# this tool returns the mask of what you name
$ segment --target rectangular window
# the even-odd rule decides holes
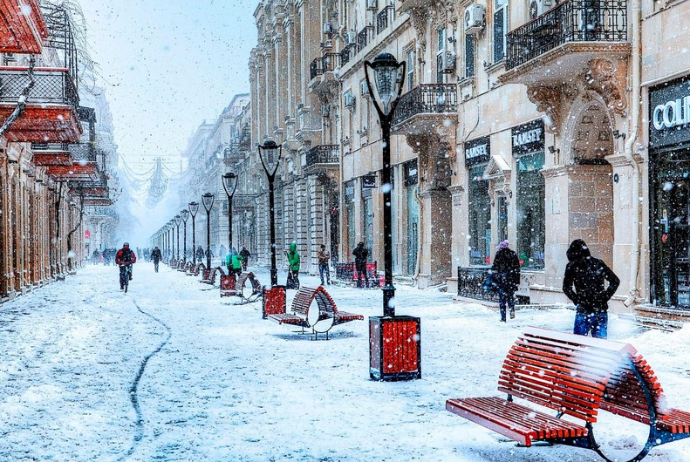
[[[471,34],[465,34],[465,78],[469,78],[474,76],[475,72],[475,53],[474,36]]]
[[[537,152],[517,158],[517,198],[516,202],[517,222],[517,252],[523,268],[528,269],[539,270],[544,268],[545,216],[545,180],[540,171],[544,164],[544,152]]]
[[[442,28],[438,30],[438,49],[436,59],[436,83],[445,83],[445,74],[442,72],[444,68],[444,58],[446,38],[446,28]]]
[[[406,77],[407,81],[407,87],[408,91],[413,89],[415,85],[415,67],[416,53],[414,49],[412,49],[407,52],[407,63],[406,61],[407,69],[407,73]]]
[[[490,263],[491,227],[491,209],[490,198],[488,192],[488,181],[482,177],[486,164],[473,167],[470,171],[470,181],[468,194],[470,245],[470,265],[486,265]]]
[[[349,255],[356,245],[355,240],[355,206],[354,185],[351,181],[345,184],[345,208],[347,224],[347,243],[349,251],[345,255]]]
[[[493,16],[493,53],[493,59],[494,63],[501,61],[505,58],[506,42],[506,35],[508,27],[508,21],[507,6],[508,0],[495,0],[495,10]]]

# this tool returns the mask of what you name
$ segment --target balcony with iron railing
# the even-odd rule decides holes
[[[69,71],[63,68],[37,68],[33,70],[33,83],[27,67],[0,67],[0,124],[4,123],[14,111],[23,92],[31,85],[24,110],[4,134],[10,142],[78,142],[83,131],[77,115],[77,108],[79,101],[76,85]]]
[[[304,169],[307,174],[315,171],[315,170],[332,168],[338,166],[340,161],[340,149],[339,145],[319,145],[310,149],[306,154]]]
[[[310,77],[313,81],[317,76],[323,75],[329,72],[333,72],[336,68],[340,66],[341,60],[341,53],[325,53],[322,57],[316,58],[311,62],[310,67]]]
[[[80,143],[72,144],[68,145],[68,149],[71,154],[74,163],[88,163],[86,162],[97,163],[97,151],[93,143],[88,142],[86,143]]]
[[[341,64],[344,65],[348,64],[352,60],[353,60],[358,51],[357,43],[350,43],[342,49],[340,53],[341,57]]]
[[[392,132],[406,135],[427,133],[431,130],[439,131],[442,127],[457,126],[457,84],[421,84],[416,87],[401,97],[392,120]]]
[[[377,15],[376,27],[376,31],[377,35],[382,33],[395,19],[395,7],[392,5],[388,5],[380,11]]]
[[[631,49],[628,40],[627,0],[565,0],[550,10],[507,34],[507,42],[506,73],[499,79],[504,82],[523,83],[530,81],[555,81],[567,79],[573,72],[577,72],[593,58],[607,56],[625,58]]]

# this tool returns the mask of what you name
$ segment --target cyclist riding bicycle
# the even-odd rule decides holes
[[[123,272],[128,271],[129,273],[129,280],[132,280],[132,264],[136,263],[136,253],[129,248],[129,245],[126,241],[123,245],[123,248],[118,251],[115,258],[115,262],[120,266],[121,277]],[[121,278],[121,289],[124,289],[124,285]]]

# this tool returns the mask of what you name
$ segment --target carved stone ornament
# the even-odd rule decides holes
[[[588,88],[593,90],[600,94],[610,109],[615,112],[622,115],[626,115],[627,103],[623,83],[625,78],[619,78],[617,74],[618,70],[616,66],[611,60],[600,58],[589,60],[589,68],[585,73],[584,80]]]
[[[426,11],[422,9],[416,9],[416,8],[409,11],[409,16],[416,34],[418,44],[423,54],[426,49],[426,31],[428,20],[428,15]]]
[[[538,85],[528,87],[527,91],[528,99],[537,106],[537,110],[545,114],[548,120],[545,120],[545,127],[547,131],[555,134],[559,133],[561,125],[561,119],[559,109],[561,101],[562,89],[558,87],[551,87]]]

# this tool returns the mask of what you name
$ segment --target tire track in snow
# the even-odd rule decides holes
[[[117,461],[122,461],[133,455],[140,441],[143,437],[144,429],[144,421],[138,398],[138,385],[145,371],[148,361],[155,355],[162,350],[171,338],[171,328],[158,318],[145,311],[133,300],[132,300],[138,311],[152,319],[164,327],[167,333],[165,339],[158,345],[156,349],[143,358],[140,367],[130,387],[129,393],[131,402],[136,414],[135,431],[132,444],[125,454],[120,457]]]

